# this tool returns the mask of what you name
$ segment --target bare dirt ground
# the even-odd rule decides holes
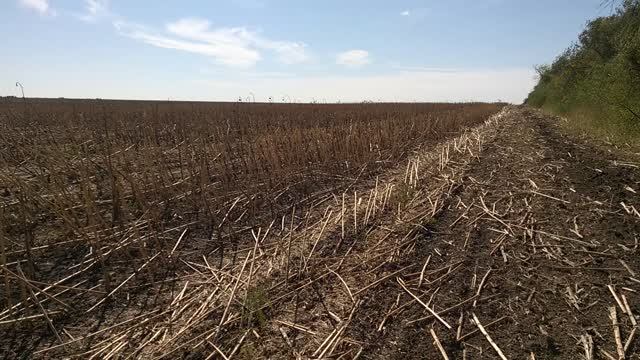
[[[498,122],[495,137],[487,143],[479,159],[468,164],[457,189],[449,194],[447,206],[430,225],[411,261],[420,264],[432,258],[427,268],[446,269],[436,275],[451,273],[445,280],[424,288],[420,295],[453,329],[430,317],[419,305],[412,305],[388,323],[388,328],[369,339],[368,356],[372,358],[438,358],[442,356],[429,332],[433,329],[449,358],[500,358],[498,353],[472,320],[474,315],[506,358],[567,359],[592,358],[640,358],[634,336],[639,309],[638,278],[640,263],[637,252],[640,217],[635,209],[640,198],[636,192],[640,181],[638,163],[621,158],[621,155],[562,134],[555,125],[559,121],[527,109],[512,109],[503,121]],[[379,301],[392,309],[411,299],[404,295],[397,304],[380,296]],[[617,351],[616,336],[622,348]]]
[[[637,253],[640,224],[640,156],[568,136],[557,128],[558,120],[527,108],[508,107],[488,122],[435,148],[418,150],[406,165],[344,193],[326,197],[303,216],[283,217],[252,231],[245,247],[228,256],[221,268],[214,265],[216,257],[180,243],[184,231],[177,230],[172,251],[147,261],[161,261],[171,281],[159,280],[139,269],[145,281],[134,287],[127,284],[101,305],[100,317],[66,319],[52,316],[61,339],[54,338],[45,322],[10,328],[3,324],[0,348],[5,357],[83,358],[358,359],[640,359],[640,331],[635,335],[640,314],[640,258]]]

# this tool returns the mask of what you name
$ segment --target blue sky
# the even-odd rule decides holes
[[[0,6],[0,48],[0,95],[17,95],[15,81],[23,83],[27,96],[54,97],[201,100],[236,100],[252,92],[259,101],[288,99],[328,101],[493,101],[498,99],[519,103],[535,84],[533,65],[549,62],[576,39],[588,19],[607,14],[611,10],[600,7],[601,0],[542,0],[360,1],[180,0],[2,0]]]

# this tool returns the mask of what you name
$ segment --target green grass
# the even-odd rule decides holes
[[[260,286],[250,287],[248,291],[245,306],[247,312],[243,314],[243,322],[254,326],[263,327],[267,321],[266,313],[261,309],[270,303],[266,290]]]
[[[599,114],[599,111],[591,109],[576,109],[564,114],[560,114],[552,109],[545,106],[541,108],[547,112],[561,116],[563,120],[559,124],[566,132],[601,140],[616,146],[631,149],[635,151],[640,151],[639,138],[640,140],[640,128],[631,126],[626,120]]]

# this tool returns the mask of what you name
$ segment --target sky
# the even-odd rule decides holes
[[[256,101],[346,102],[373,101],[502,101],[521,103],[536,82],[534,65],[550,62],[576,39],[588,20],[611,12],[600,5],[602,0],[394,0],[325,0],[321,1],[287,0],[0,0],[0,96],[21,95],[15,81],[22,83],[26,97],[43,97],[235,101],[255,97]]]

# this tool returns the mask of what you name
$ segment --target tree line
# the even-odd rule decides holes
[[[526,100],[527,104],[543,108],[564,115],[580,114],[589,116],[596,127],[616,128],[619,132],[640,134],[640,0],[625,0],[619,3],[605,2],[616,9],[608,16],[600,17],[589,22],[576,43],[572,44],[549,65],[542,65],[535,67],[540,80]]]

